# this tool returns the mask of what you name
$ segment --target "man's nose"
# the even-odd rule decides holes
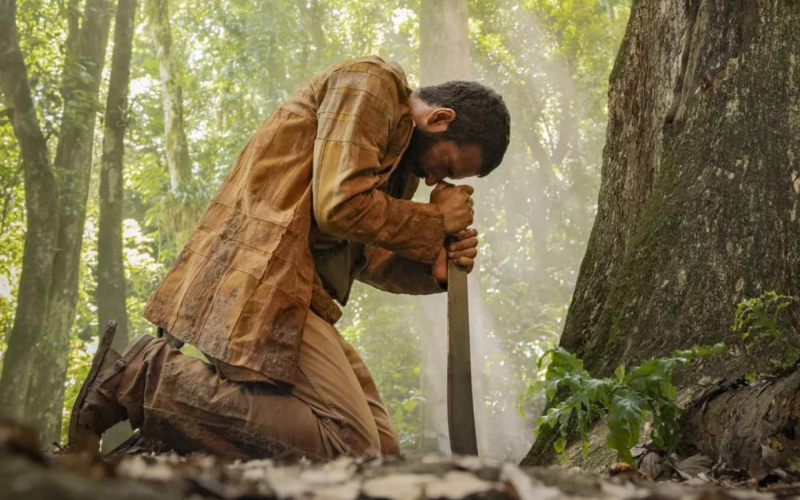
[[[439,183],[439,182],[444,179],[442,178],[437,174],[435,174],[429,173],[426,177],[425,181],[427,186],[433,186]]]

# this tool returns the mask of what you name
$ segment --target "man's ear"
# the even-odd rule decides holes
[[[447,108],[437,108],[432,110],[428,116],[427,123],[429,131],[437,133],[446,131],[450,124],[456,117],[456,113],[453,109]]]

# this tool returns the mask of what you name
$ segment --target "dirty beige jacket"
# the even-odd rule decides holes
[[[330,297],[346,303],[352,281],[357,278],[395,293],[434,293],[442,290],[430,276],[430,265],[439,255],[445,236],[442,214],[434,205],[409,201],[419,182],[414,176],[395,171],[413,130],[406,77],[399,67],[376,57],[345,60],[316,75],[270,116],[250,138],[174,265],[148,302],[143,316],[180,340],[192,344],[207,355],[226,364],[259,373],[276,382],[293,383],[304,322],[310,308],[333,324],[341,313]]]

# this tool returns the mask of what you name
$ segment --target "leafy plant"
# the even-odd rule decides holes
[[[770,360],[775,369],[784,370],[793,366],[800,358],[800,348],[781,329],[778,321],[780,313],[795,301],[794,297],[783,295],[779,295],[774,291],[768,291],[760,296],[743,300],[737,305],[732,328],[733,332],[740,332],[748,352],[758,341],[769,340],[779,343],[781,355]]]
[[[630,450],[639,440],[641,427],[648,415],[652,415],[653,423],[651,438],[659,447],[669,452],[674,452],[680,440],[679,417],[683,410],[675,403],[676,389],[672,380],[672,370],[679,363],[684,364],[704,356],[726,352],[727,348],[722,343],[714,346],[695,346],[688,350],[674,351],[670,357],[649,359],[628,371],[624,363],[620,365],[612,378],[593,378],[585,369],[581,360],[561,347],[550,350],[539,361],[541,367],[543,363],[548,362],[543,385],[550,401],[559,401],[548,412],[537,420],[536,435],[544,425],[559,432],[559,437],[554,446],[562,461],[566,458],[565,452],[569,433],[576,428],[582,438],[584,455],[588,454],[588,434],[591,424],[598,418],[607,416],[608,434],[607,445],[617,451],[617,458],[628,463],[634,462]],[[556,397],[562,393],[565,397]]]

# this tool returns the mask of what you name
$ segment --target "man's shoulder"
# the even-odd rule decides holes
[[[398,63],[391,61],[387,61],[378,56],[367,56],[363,57],[346,59],[332,65],[325,69],[322,73],[331,76],[341,72],[354,71],[366,73],[384,79],[391,78],[397,83],[407,86],[407,80],[406,75],[403,69]],[[386,83],[391,83],[388,79]]]

